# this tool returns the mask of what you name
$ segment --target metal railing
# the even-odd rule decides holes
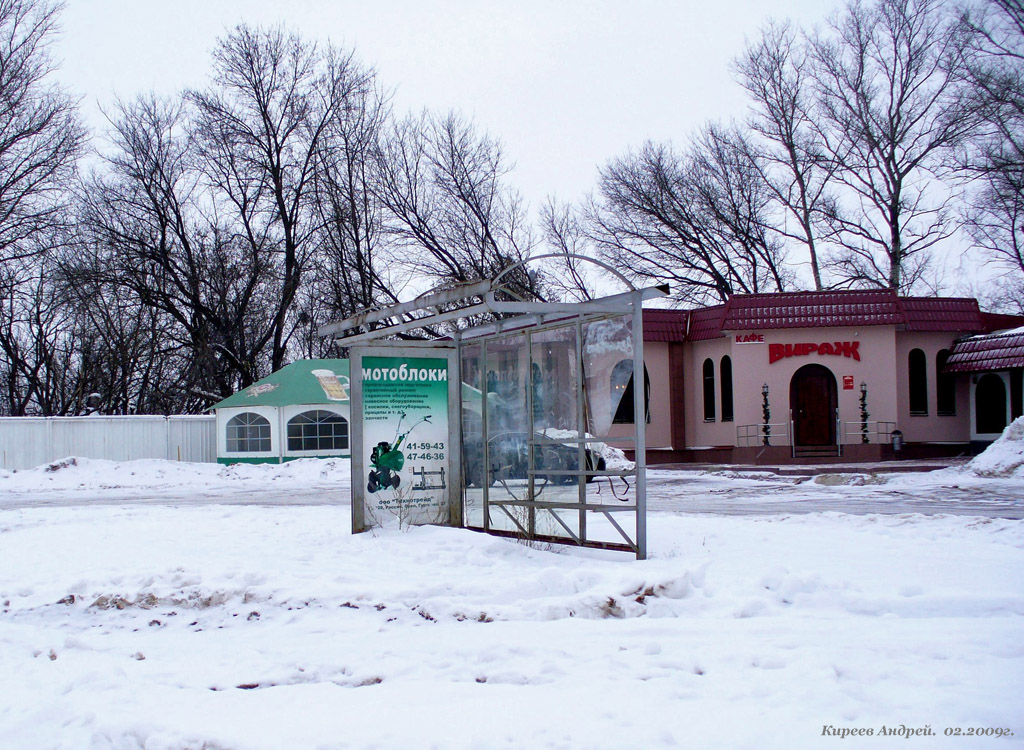
[[[896,421],[877,421],[873,420],[864,422],[854,421],[841,422],[840,437],[841,444],[849,445],[864,444],[888,444],[891,440],[890,434],[896,427]]]
[[[737,425],[737,446],[741,447],[774,446],[790,446],[791,422],[767,423],[741,425]]]
[[[844,422],[836,419],[836,433],[837,439],[835,445],[841,456],[843,446],[862,444],[889,444],[891,440],[891,432],[896,429],[897,422],[873,420],[867,422],[855,421]],[[794,447],[792,438],[794,429],[793,421],[779,423],[737,425],[737,447],[780,446]]]

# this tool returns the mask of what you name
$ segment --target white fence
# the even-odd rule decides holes
[[[197,462],[216,462],[216,417],[204,416],[99,416],[77,417],[0,417],[0,468],[10,470],[31,468],[69,456],[106,459],[118,461],[152,458]]]

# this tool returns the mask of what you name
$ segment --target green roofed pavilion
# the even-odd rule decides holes
[[[349,457],[349,361],[344,359],[298,360],[212,406],[217,416],[217,456],[220,463],[278,463],[299,458],[322,458]]]
[[[215,410],[229,407],[272,406],[276,407],[330,403],[343,403],[347,405],[349,401],[349,361],[345,359],[311,359],[296,361],[210,407]]]

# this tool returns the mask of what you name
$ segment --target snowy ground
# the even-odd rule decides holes
[[[650,471],[649,555],[642,563],[620,554],[541,549],[460,530],[428,528],[350,536],[348,462],[298,461],[278,467],[87,461],[0,475],[0,748],[231,750],[299,748],[799,748],[840,747],[1001,748],[1024,744],[1024,438],[1024,428],[974,463],[928,474],[839,474],[813,478],[722,470]],[[878,734],[909,729],[934,732],[909,739]],[[841,737],[848,730],[871,730],[875,736]],[[963,736],[979,728],[990,736]]]

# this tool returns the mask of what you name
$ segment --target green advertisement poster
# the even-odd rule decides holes
[[[365,504],[366,521],[375,526],[441,523],[446,521],[448,489],[450,483],[448,405],[448,359],[442,358],[364,356],[362,360],[361,378],[362,384],[363,442],[365,457]]]

